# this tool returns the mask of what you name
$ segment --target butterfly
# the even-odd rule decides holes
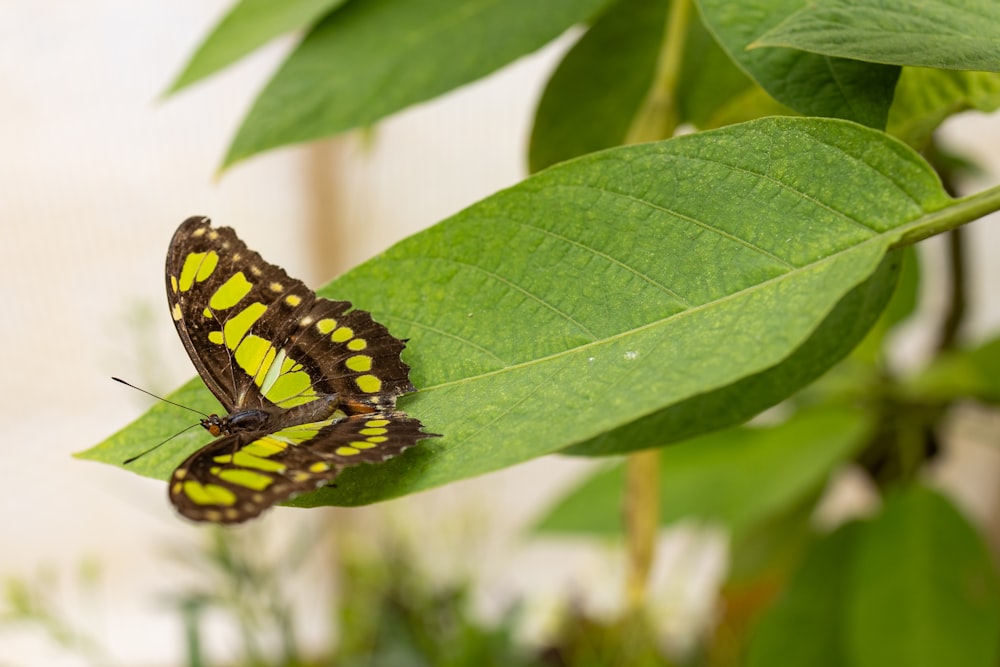
[[[248,248],[229,227],[214,228],[207,217],[191,217],[182,223],[171,240],[166,261],[167,292],[171,315],[181,340],[203,381],[228,413],[208,416],[200,422],[216,439],[188,457],[172,474],[168,497],[182,515],[197,522],[238,523],[254,517],[275,504],[329,483],[345,467],[366,462],[381,462],[435,434],[423,433],[421,423],[396,409],[396,397],[414,391],[407,364],[399,357],[405,345],[364,310],[352,309],[350,302],[324,299]]]

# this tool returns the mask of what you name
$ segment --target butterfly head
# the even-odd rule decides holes
[[[201,420],[201,424],[213,437],[218,437],[229,429],[222,418],[215,414],[211,414],[206,418]]]

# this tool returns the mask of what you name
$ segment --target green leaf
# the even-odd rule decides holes
[[[337,134],[349,129],[371,124],[396,111],[444,93],[486,75],[551,41],[567,28],[590,17],[606,0],[505,0],[367,0],[349,3],[316,25],[263,90],[240,127],[224,161],[224,167],[268,149]]]
[[[841,667],[854,664],[849,661],[843,639],[848,592],[851,582],[849,564],[864,528],[860,523],[853,523],[842,527],[832,534],[816,541],[809,549],[801,565],[784,593],[770,610],[764,614],[751,637],[747,663],[748,667]]]
[[[922,0],[917,6],[910,0],[816,0],[762,35],[752,46],[788,47],[823,55],[883,64],[964,70],[1000,71],[1000,6],[992,0]]]
[[[995,338],[979,346],[948,351],[935,359],[930,365],[915,376],[902,382],[901,389],[907,397],[924,401],[941,402],[971,398],[992,404],[1000,403],[1000,338]]]
[[[750,646],[748,667],[779,665],[790,667],[883,667],[887,665],[970,667],[996,664],[1000,651],[1000,588],[991,556],[976,531],[945,498],[925,488],[916,486],[890,494],[881,515],[868,522],[850,524],[814,544],[784,595],[761,620]]]
[[[899,280],[891,301],[884,314],[887,330],[906,320],[915,313],[918,305],[921,273],[920,268],[919,257],[915,249],[911,246],[903,250]]]
[[[692,396],[669,407],[615,429],[583,443],[566,448],[564,454],[595,456],[621,453],[654,445],[664,445],[744,422],[816,380],[843,358],[864,338],[890,300],[899,266],[899,253],[895,252],[885,259],[869,279],[849,292],[797,350],[778,364],[759,373],[752,374],[732,384]]]
[[[826,389],[834,391],[833,395],[839,394],[842,389],[855,396],[861,388],[881,381],[881,366],[885,360],[885,340],[895,326],[909,318],[917,309],[919,292],[919,270],[918,257],[914,247],[902,248],[898,282],[890,300],[876,323],[851,353],[849,359],[839,367],[834,369],[815,385],[827,384]]]
[[[677,95],[681,122],[687,122],[701,129],[706,129],[722,107],[758,88],[755,83],[735,63],[707,29],[696,12],[692,12],[693,16],[688,28]],[[749,120],[772,114],[768,113],[755,116],[747,116],[741,120]]]
[[[534,172],[561,161],[601,149],[621,145],[653,79],[661,43],[663,39],[669,0],[620,0],[608,8],[564,57],[549,81],[537,108],[529,149],[529,168]]]
[[[642,437],[605,438],[600,444],[609,454],[662,444],[666,436],[646,437],[645,427],[665,415],[686,425],[690,436],[720,425],[695,397],[718,397],[748,381],[763,379],[750,395],[731,393],[721,409],[732,413],[785,399],[796,387],[768,374],[817,340],[834,347],[842,344],[837,332],[855,332],[856,322],[832,320],[851,291],[864,297],[845,314],[854,315],[871,293],[892,289],[892,271],[881,275],[889,248],[956,226],[997,207],[997,190],[954,202],[946,196],[931,169],[909,148],[883,134],[850,123],[826,119],[772,118],[665,141],[613,149],[552,167],[400,243],[321,290],[324,296],[352,300],[409,341],[405,356],[419,391],[399,404],[443,438],[425,442],[394,460],[345,472],[335,486],[299,499],[300,503],[356,504],[396,496],[498,469],[641,424]],[[137,425],[84,455],[117,464],[153,444]],[[161,410],[139,422],[165,437],[190,422],[187,414],[165,419]],[[161,465],[143,472],[166,479],[172,466]]]
[[[866,527],[852,560],[850,593],[844,626],[849,663],[858,667],[901,665],[911,667],[968,666],[995,665],[1000,657],[1000,588],[992,558],[981,537],[949,501],[933,491],[916,486],[890,495],[881,515]]]
[[[750,88],[719,105],[709,117],[705,118],[699,126],[705,129],[712,129],[769,116],[782,115],[798,115],[795,111],[781,104],[758,86],[754,85]]]
[[[705,23],[733,59],[771,95],[781,103],[805,115],[834,117],[852,120],[874,128],[884,128],[900,68],[823,56],[790,49],[746,49],[761,35],[805,4],[805,0],[747,0],[739,2],[728,0],[697,0]]]
[[[896,90],[896,95],[890,110],[887,132],[919,150],[924,149],[937,127],[949,117],[959,112],[971,109],[988,113],[1000,109],[1000,75],[984,72],[962,72],[908,67],[903,69]]]
[[[529,169],[536,171],[561,161],[601,149],[622,145],[653,81],[665,34],[668,0],[620,0],[607,9],[566,55],[550,79],[537,109],[529,150]],[[701,127],[720,105],[753,85],[734,65],[697,18],[693,17],[688,26],[676,99],[679,122],[689,122]]]
[[[168,90],[168,94],[173,93],[198,81],[224,68],[283,34],[306,27],[345,2],[344,0],[240,0],[216,26],[200,46]]]
[[[661,520],[665,525],[684,518],[696,518],[721,522],[735,532],[744,532],[780,514],[823,484],[831,470],[847,459],[864,440],[869,429],[863,414],[855,410],[826,408],[800,412],[780,425],[767,427],[740,427],[714,433],[664,448],[661,453]],[[595,475],[562,499],[538,524],[536,530],[543,532],[601,533],[616,534],[621,533],[621,494],[624,487],[624,467],[617,466]]]

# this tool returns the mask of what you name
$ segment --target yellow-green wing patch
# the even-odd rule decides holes
[[[222,437],[190,456],[173,474],[169,489],[170,499],[181,514],[193,520],[223,523],[238,523],[254,517],[272,505],[317,488],[330,482],[345,466],[383,461],[416,444],[420,439],[434,436],[420,432],[420,422],[397,411],[327,419],[321,422],[293,425],[266,433],[238,433]]]

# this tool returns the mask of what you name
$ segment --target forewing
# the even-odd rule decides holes
[[[394,409],[396,396],[414,390],[408,379],[408,366],[399,359],[404,344],[363,310],[351,310],[351,302],[320,299],[301,282],[288,276],[280,267],[266,263],[258,253],[248,249],[229,227],[213,228],[207,218],[193,217],[183,223],[173,237],[167,259],[167,293],[173,319],[191,359],[208,386],[229,412],[272,405],[286,409],[316,400],[320,395],[337,394],[346,413]]]
[[[173,474],[169,488],[170,499],[181,514],[192,520],[222,523],[238,523],[257,516],[268,507],[328,483],[346,466],[367,462],[379,462],[396,455],[422,438],[434,436],[420,432],[420,422],[397,412],[379,412],[287,427],[270,433],[238,433],[220,438],[189,457]]]
[[[297,323],[313,306],[316,297],[302,282],[289,277],[281,268],[267,263],[256,252],[249,250],[230,228],[212,228],[207,218],[193,217],[185,221],[174,234],[168,253],[166,267],[168,301],[177,330],[195,366],[206,384],[230,413],[240,409],[268,407],[261,388],[276,375],[272,367],[294,331]],[[294,386],[296,395],[310,387],[309,378],[303,377]],[[286,407],[307,401],[301,400]]]

